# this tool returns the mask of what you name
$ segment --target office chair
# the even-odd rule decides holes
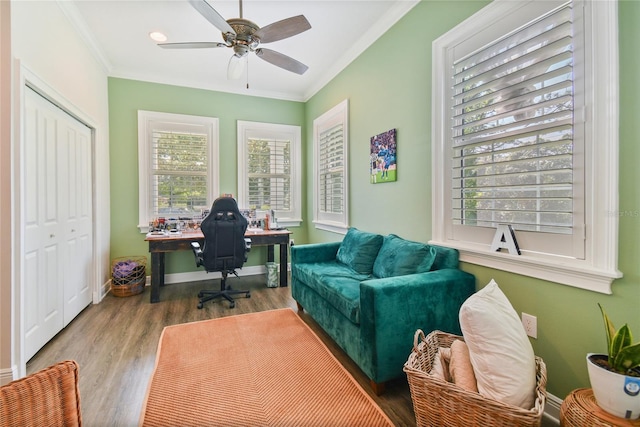
[[[248,299],[251,291],[245,290],[234,290],[225,283],[229,272],[237,277],[236,268],[241,268],[246,260],[252,241],[244,236],[247,226],[247,219],[240,213],[236,201],[229,197],[222,197],[215,200],[209,214],[201,223],[201,229],[204,235],[204,244],[202,249],[197,241],[190,243],[196,259],[196,266],[203,266],[208,273],[218,271],[222,274],[220,291],[204,289],[198,293],[199,302],[197,308],[202,309],[204,302],[220,297],[224,298],[230,302],[230,308],[235,308],[235,302],[231,295],[245,294]]]

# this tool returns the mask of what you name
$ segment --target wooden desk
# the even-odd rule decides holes
[[[160,288],[164,286],[165,264],[165,253],[183,250],[191,250],[191,242],[198,242],[202,245],[204,241],[204,237],[201,231],[193,232],[185,232],[179,235],[146,236],[145,241],[149,241],[149,251],[151,254],[151,288],[150,303],[157,303],[160,299]],[[250,231],[244,235],[252,240],[252,246],[267,246],[267,262],[274,262],[274,245],[279,245],[280,249],[280,287],[287,287],[288,265],[288,253],[289,237],[292,231],[286,230],[271,230],[255,233]]]

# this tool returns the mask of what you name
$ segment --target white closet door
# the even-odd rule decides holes
[[[85,307],[91,302],[90,272],[92,271],[91,146],[90,130],[85,126],[30,89],[25,88],[24,164],[23,197],[24,250],[23,254],[24,278],[23,286],[25,321],[25,350],[27,361]]]
[[[62,200],[66,199],[66,203],[61,206],[62,231],[64,237],[62,255],[64,288],[64,322],[65,326],[79,314],[91,301],[92,248],[92,188],[91,157],[91,134],[89,129],[65,113],[58,122],[61,134],[61,157],[58,165],[60,180]]]

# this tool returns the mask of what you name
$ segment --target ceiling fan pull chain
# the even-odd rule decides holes
[[[246,70],[246,88],[248,91],[249,87],[249,61],[248,54],[246,58],[247,63]]]

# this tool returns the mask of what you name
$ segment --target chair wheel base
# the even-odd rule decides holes
[[[202,309],[205,302],[219,298],[223,298],[227,300],[231,309],[235,308],[235,302],[232,295],[240,295],[244,294],[246,298],[250,298],[251,294],[249,290],[234,290],[227,286],[222,285],[220,291],[206,290],[201,290],[198,294],[199,302],[198,300],[197,309]]]

